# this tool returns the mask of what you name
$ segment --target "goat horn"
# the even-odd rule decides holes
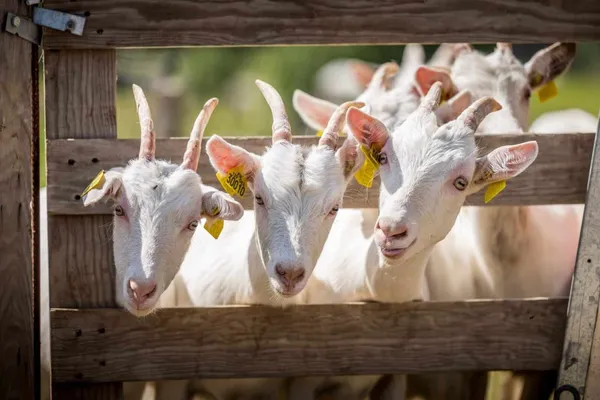
[[[496,45],[497,49],[503,51],[512,52],[512,45],[511,43],[503,42],[498,42]]]
[[[484,97],[474,102],[474,103],[461,113],[457,120],[461,122],[474,134],[480,124],[487,115],[491,113],[502,109],[502,107],[493,97]]]
[[[201,143],[205,129],[209,121],[212,114],[218,103],[218,98],[212,98],[205,103],[205,104],[194,123],[183,159],[182,167],[196,171],[198,166],[201,149]]]
[[[338,137],[344,123],[347,110],[351,107],[361,108],[365,106],[364,102],[350,101],[340,105],[332,115],[319,141],[318,145],[324,145],[334,150],[336,149]]]
[[[431,112],[437,109],[439,105],[441,100],[442,90],[442,82],[436,81],[431,87],[421,102],[420,107],[423,111]]]
[[[391,61],[382,64],[378,68],[375,73],[369,86],[374,87],[381,88],[386,90],[390,89],[391,85],[391,79],[400,71],[400,67],[395,61]]]
[[[271,110],[273,118],[272,131],[272,142],[275,143],[280,140],[284,140],[288,142],[292,141],[291,127],[287,115],[283,101],[277,91],[270,85],[260,80],[256,80],[255,82],[268,104]]]
[[[153,121],[151,115],[149,106],[143,91],[138,85],[133,84],[133,91],[137,109],[141,130],[141,137],[139,157],[150,161],[154,160],[155,154],[155,133],[153,127]]]

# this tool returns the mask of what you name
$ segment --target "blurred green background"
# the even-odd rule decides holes
[[[326,63],[336,59],[353,58],[378,64],[391,60],[401,61],[404,46],[291,46],[284,47],[206,48],[188,48],[129,50],[118,50],[117,126],[119,138],[138,138],[139,128],[131,87],[132,82],[142,86],[148,98],[155,123],[156,132],[158,137],[187,136],[194,120],[206,100],[217,96],[220,101],[207,128],[205,136],[217,133],[222,136],[270,135],[272,119],[269,109],[254,83],[257,78],[268,82],[279,91],[286,105],[294,135],[315,134],[303,124],[293,109],[291,101],[293,91],[297,88],[333,101],[350,100],[330,97],[317,79],[319,71]],[[576,58],[569,72],[557,80],[559,96],[543,104],[533,95],[530,117],[531,121],[544,112],[576,107],[597,115],[600,107],[600,44],[581,43]],[[514,54],[524,62],[545,45],[514,45]],[[45,136],[42,131],[41,183],[45,186]],[[428,58],[434,52],[437,46],[424,46]],[[493,46],[475,46],[482,51],[491,51]],[[338,86],[338,82],[328,82]],[[338,81],[343,82],[341,74]]]

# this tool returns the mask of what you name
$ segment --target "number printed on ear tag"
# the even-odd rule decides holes
[[[98,174],[86,188],[83,192],[82,191],[81,197],[83,197],[92,190],[100,187],[104,184],[105,180],[105,176],[104,175],[105,171],[101,170]]]
[[[361,145],[360,148],[365,156],[365,161],[359,170],[355,174],[355,178],[358,183],[363,186],[367,188],[371,187],[376,173],[379,167],[379,163],[378,162],[373,155],[374,151],[373,149],[367,149]]]
[[[217,178],[226,192],[232,196],[236,194],[241,198],[243,198],[247,190],[247,180],[243,172],[243,167],[235,167],[229,171],[225,176],[219,172],[216,173]]]

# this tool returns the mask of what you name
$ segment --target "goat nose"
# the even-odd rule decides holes
[[[138,281],[131,279],[129,281],[129,287],[131,290],[131,295],[133,299],[137,302],[142,302],[153,295],[156,290],[156,284],[153,280],[145,281]]]
[[[301,281],[304,277],[305,273],[305,269],[302,267],[287,267],[282,264],[276,264],[275,270],[281,281],[286,285],[295,284]]]
[[[384,218],[380,218],[377,222],[376,229],[381,231],[387,238],[392,238],[399,239],[407,236],[408,232],[408,225],[406,224],[396,222],[391,219]]]

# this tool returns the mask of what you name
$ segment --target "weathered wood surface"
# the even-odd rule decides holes
[[[45,51],[46,129],[48,139],[69,138],[116,138],[116,54],[114,50],[99,51]],[[114,270],[112,264],[112,245],[110,231],[110,217],[100,216],[49,216],[49,255],[50,267],[49,278],[51,290],[50,307],[116,307],[114,299]],[[58,384],[53,384],[53,398],[68,399],[80,397],[109,400],[122,398],[121,384],[114,383],[85,389]]]
[[[293,1],[289,0],[244,2],[229,0],[214,1],[190,0],[78,0],[45,0],[44,7],[88,15],[83,37],[45,28],[45,47],[50,48],[96,48],[174,46],[323,44],[384,44],[418,42],[425,43],[458,42],[516,42],[593,41],[600,40],[600,3],[595,0],[548,1],[534,0],[494,0],[490,1],[444,0],[417,1],[413,0],[361,0],[355,1],[325,0]]]
[[[0,31],[0,278],[0,399],[35,399],[39,389],[36,380],[39,358],[39,349],[34,339],[34,332],[37,328],[34,323],[33,258],[32,238],[34,226],[32,214],[32,187],[36,168],[32,168],[32,142],[34,133],[32,87],[32,44],[18,37]],[[27,7],[19,0],[0,0],[0,25],[3,30],[7,12],[27,16]]]
[[[528,135],[491,135],[479,137],[478,141],[483,153],[499,146],[529,140],[537,140],[540,146],[539,156],[532,166],[520,176],[510,181],[506,189],[489,205],[583,203],[586,191],[589,166],[593,144],[594,134],[576,134]],[[84,208],[79,195],[101,169],[107,170],[113,167],[125,166],[128,160],[137,156],[140,141],[130,140],[56,140],[48,142],[48,211],[57,214],[106,214],[111,212],[109,203]],[[367,189],[359,185],[353,180],[346,193],[343,207],[378,207],[379,179],[375,178],[373,188]],[[180,162],[188,139],[158,139],[157,144],[157,157]],[[228,140],[258,154],[262,154],[265,147],[271,144],[271,138],[233,138]],[[207,155],[203,152],[198,170],[205,184],[221,189]],[[473,205],[483,205],[483,192],[469,197],[467,203]],[[317,137],[294,137],[294,143],[313,144],[317,142]],[[246,195],[242,202],[246,208],[252,208],[252,195]],[[205,147],[206,138],[201,146]]]
[[[481,301],[451,303],[419,302],[400,304],[384,304],[380,303],[300,306],[287,308],[253,307],[182,308],[164,309],[149,317],[139,319],[119,309],[91,310],[53,310],[53,336],[54,380],[70,382],[94,382],[128,380],[177,379],[196,377],[230,378],[235,377],[349,374],[370,374],[374,373],[516,369],[537,370],[556,369],[559,363],[567,308],[567,299],[536,299],[530,300]]]
[[[559,386],[567,384],[572,386],[588,399],[600,398],[600,326],[597,321],[600,316],[598,312],[600,296],[600,130],[594,146],[594,155],[590,172],[589,185],[575,271],[571,290],[568,314],[568,318],[561,364],[559,372]]]

